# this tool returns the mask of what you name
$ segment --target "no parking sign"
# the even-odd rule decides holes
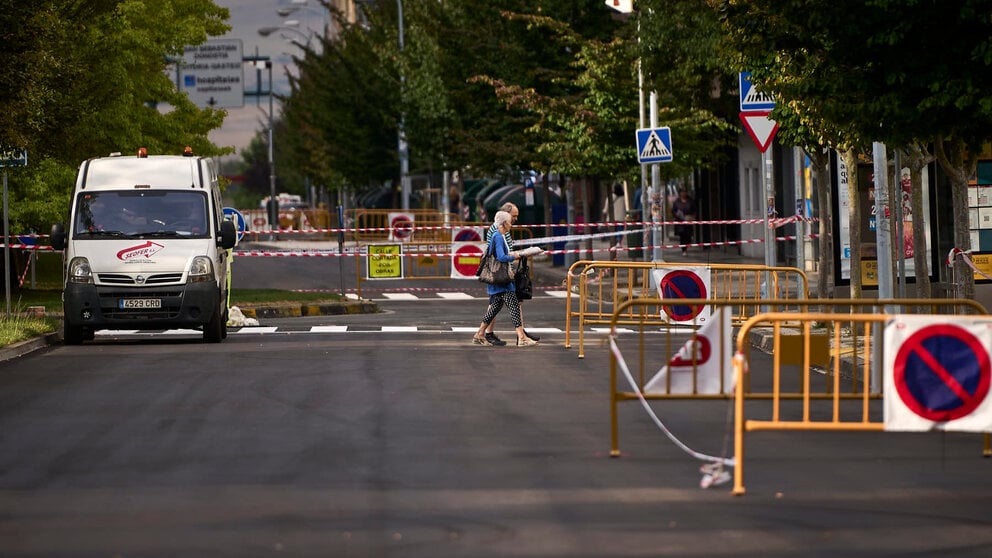
[[[887,323],[884,334],[884,360],[885,382],[884,389],[885,431],[927,431],[931,430],[985,432],[992,430],[992,404],[988,396],[992,375],[992,361],[988,352],[992,344],[992,321],[980,319],[924,316],[900,316]]]
[[[654,281],[657,286],[659,298],[668,300],[677,299],[705,299],[709,297],[710,289],[710,269],[706,266],[689,266],[679,269],[653,269]],[[673,305],[664,307],[662,318],[666,317],[676,322],[686,322],[694,320],[703,324],[709,317],[711,313],[711,307],[707,305]]]

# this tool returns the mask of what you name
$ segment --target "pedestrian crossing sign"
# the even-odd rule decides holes
[[[739,72],[740,98],[739,96],[741,112],[758,111],[772,111],[775,107],[775,100],[772,95],[760,91],[755,87],[751,81],[751,72]]]
[[[669,162],[673,161],[673,157],[670,128],[666,127],[660,128],[652,128],[638,129],[636,132],[638,155],[638,162],[643,164]]]

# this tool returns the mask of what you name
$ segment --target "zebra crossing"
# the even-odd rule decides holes
[[[228,327],[228,336],[249,336],[283,334],[350,334],[358,333],[405,334],[414,333],[437,334],[472,334],[477,331],[477,327],[449,326],[402,326],[380,325],[319,325],[315,326],[258,326]],[[202,336],[202,331],[191,329],[172,329],[170,330],[101,330],[94,333],[96,338],[110,338],[128,336]],[[564,335],[564,330],[556,327],[528,327],[527,331],[541,335]],[[589,327],[586,334],[609,333],[609,327]],[[637,333],[633,329],[618,327],[617,333]],[[501,334],[510,333],[510,330],[497,332]],[[573,331],[573,336],[578,333]]]
[[[370,291],[363,291],[363,298],[374,301],[406,301],[441,300],[458,301],[482,299],[489,299],[486,290],[478,289],[470,291],[449,291],[426,289],[422,290],[408,289],[401,291],[384,291],[380,292]],[[548,298],[563,299],[569,297],[569,292],[564,290],[535,291],[535,298]],[[346,293],[347,298],[355,300],[360,298],[356,293]]]
[[[477,327],[449,326],[407,326],[385,325],[319,325],[315,326],[258,326],[228,327],[228,336],[246,335],[291,334],[366,333],[436,333],[471,334],[476,332]],[[113,337],[139,335],[202,336],[202,331],[193,329],[171,329],[169,330],[102,330],[95,332],[96,337]],[[529,327],[528,331],[539,334],[561,334],[565,331],[556,327]],[[590,328],[591,331],[601,330],[605,333],[609,328]]]

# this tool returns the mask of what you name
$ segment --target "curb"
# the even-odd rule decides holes
[[[374,313],[380,313],[377,303],[367,300],[317,304],[293,304],[269,306],[245,307],[239,307],[244,315],[251,318],[285,318],[328,315],[363,314]]]
[[[242,313],[246,316],[256,318],[274,318],[355,314],[379,313],[380,309],[376,303],[366,300],[305,305],[262,306],[253,308],[242,308]],[[0,362],[8,361],[57,343],[61,342],[62,338],[61,330],[9,345],[0,348]]]
[[[16,358],[61,341],[61,332],[55,332],[37,337],[0,348],[0,362],[10,360]]]

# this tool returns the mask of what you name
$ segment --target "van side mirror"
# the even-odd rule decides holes
[[[231,249],[236,245],[237,239],[237,230],[234,223],[230,221],[223,221],[220,225],[220,229],[217,241],[218,246],[224,249]]]
[[[64,250],[66,237],[63,223],[57,223],[52,225],[51,232],[51,244],[54,250]]]

